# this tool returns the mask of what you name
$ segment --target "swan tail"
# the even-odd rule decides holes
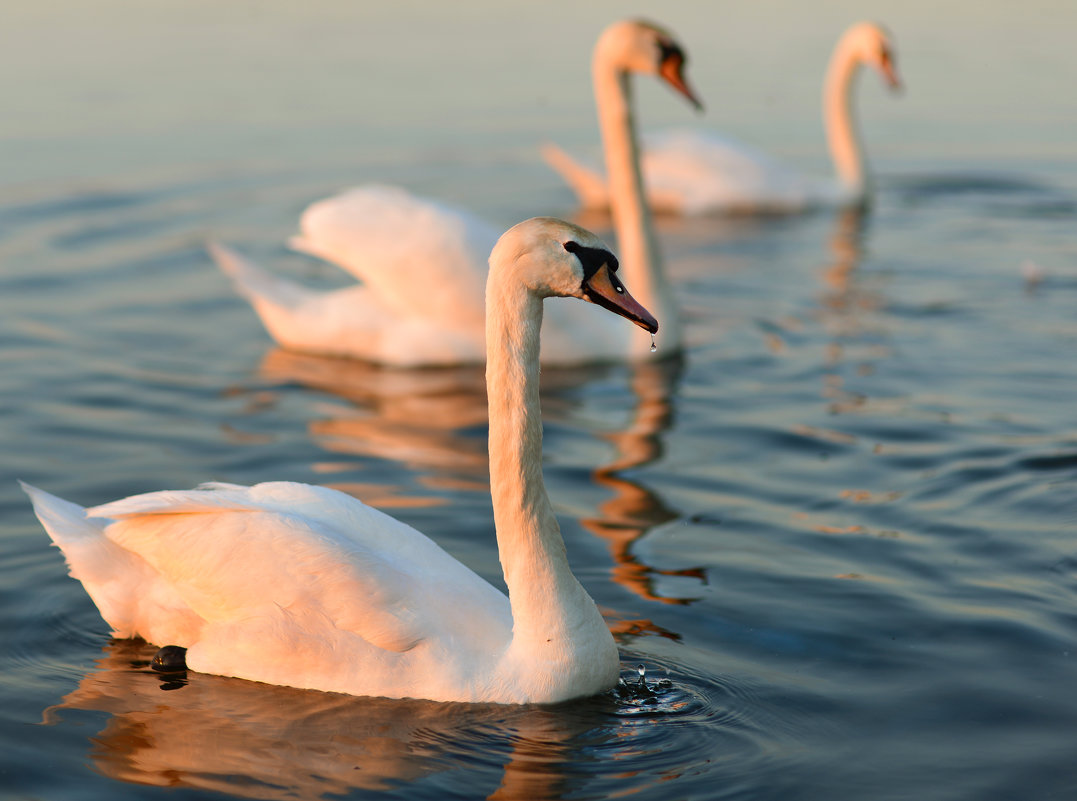
[[[155,573],[143,559],[109,539],[104,530],[112,520],[91,517],[86,509],[21,481],[20,485],[30,498],[36,515],[53,542],[63,553],[71,576],[81,582],[116,637],[143,635],[136,622],[139,591],[153,584]]]
[[[265,329],[281,346],[300,349],[331,352],[326,343],[336,343],[340,338],[334,326],[339,324],[339,310],[334,310],[331,300],[334,293],[318,293],[284,278],[268,273],[235,251],[218,243],[210,242],[207,246],[208,251],[222,272],[230,278],[239,294],[248,300],[258,315]]]
[[[80,544],[93,541],[103,536],[103,521],[90,520],[84,508],[55,496],[29,484],[19,481],[20,486],[30,498],[36,515],[54,543],[62,549],[69,545],[76,547]]]
[[[603,209],[609,207],[609,199],[606,181],[598,172],[581,164],[556,145],[547,142],[542,148],[542,154],[547,164],[562,176],[576,194],[582,206],[587,209]]]
[[[257,308],[266,305],[287,309],[297,308],[309,300],[314,293],[304,287],[284,278],[270,274],[237,252],[217,242],[208,242],[207,250],[220,270],[231,279],[237,291]]]

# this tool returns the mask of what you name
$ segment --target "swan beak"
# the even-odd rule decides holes
[[[633,298],[608,265],[604,264],[591,276],[584,280],[582,287],[584,299],[596,304],[629,320],[653,334],[658,331],[658,322],[646,309]]]
[[[880,61],[878,68],[891,91],[896,92],[900,92],[903,88],[902,83],[893,60],[889,53],[884,53]]]
[[[683,74],[684,62],[684,56],[678,50],[669,54],[662,60],[659,70],[659,75],[671,86],[688,100],[697,111],[703,111],[703,104],[688,84]]]

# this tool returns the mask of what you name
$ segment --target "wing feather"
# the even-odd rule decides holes
[[[376,293],[384,305],[398,314],[440,319],[448,315],[457,320],[477,317],[481,326],[488,255],[500,233],[495,228],[472,215],[411,194],[396,187],[369,184],[313,204],[304,211],[300,223],[301,232],[289,243],[296,249],[329,261],[353,274]]]
[[[90,516],[114,519],[105,532],[111,540],[145,559],[171,584],[195,612],[212,625],[259,617],[272,607],[285,610],[306,630],[322,631],[327,625],[355,633],[378,648],[400,652],[414,647],[437,628],[439,619],[436,586],[444,580],[482,595],[496,590],[413,528],[340,492],[306,485],[278,482],[248,488],[219,484],[196,490],[157,492],[127,498],[89,510]]]

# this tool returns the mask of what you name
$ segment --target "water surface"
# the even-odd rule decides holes
[[[673,96],[646,84],[638,91],[645,125],[712,125],[766,147],[810,172],[827,169],[816,105],[821,66],[839,29],[869,11],[895,31],[908,92],[893,99],[867,74],[860,105],[880,187],[871,213],[760,220],[661,220],[659,235],[689,326],[685,357],[656,366],[544,372],[545,474],[574,568],[616,632],[628,681],[643,663],[651,687],[553,708],[450,705],[341,697],[194,674],[175,684],[146,670],[151,646],[115,641],[35,521],[15,477],[85,505],[144,491],[219,481],[297,480],[343,488],[417,526],[494,583],[500,582],[488,493],[482,370],[395,371],[278,351],[203,252],[205,238],[220,237],[277,270],[318,286],[342,283],[338,272],[283,248],[305,204],[349,184],[380,179],[463,205],[505,226],[536,213],[572,214],[572,199],[536,155],[546,138],[593,156],[597,139],[586,74],[590,42],[621,5],[548,3],[539,11],[498,4],[190,3],[56,2],[10,8],[0,80],[9,114],[0,138],[0,427],[6,456],[0,469],[0,783],[15,798],[249,798],[1025,799],[1074,796],[1077,632],[1077,428],[1074,424],[1077,278],[1077,109],[1064,101],[1077,59],[1065,38],[1075,19],[1068,4],[945,8],[930,3],[832,4],[816,12],[785,2],[735,9],[682,1],[642,10],[680,32],[709,114],[699,123]],[[607,220],[583,219],[610,237]]]

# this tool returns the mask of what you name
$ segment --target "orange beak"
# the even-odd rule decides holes
[[[659,74],[666,82],[687,99],[699,111],[703,111],[703,105],[687,82],[683,74],[684,64],[684,56],[678,52],[674,52],[664,58],[659,69]]]
[[[629,320],[653,334],[658,331],[658,322],[647,310],[632,297],[607,264],[601,267],[588,279],[584,281],[583,288],[584,295],[587,300],[605,308]]]
[[[902,83],[898,74],[896,66],[891,56],[888,52],[884,52],[878,67],[881,74],[889,87],[893,91],[898,92],[902,90]]]

